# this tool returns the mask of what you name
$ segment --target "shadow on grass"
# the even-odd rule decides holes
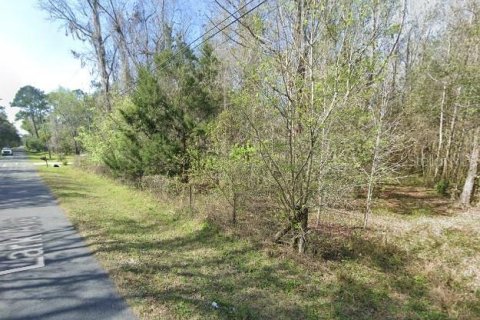
[[[405,268],[410,259],[407,252],[397,246],[393,243],[388,242],[386,238],[375,234],[372,230],[365,231],[361,229],[351,227],[335,226],[331,224],[325,227],[321,226],[315,229],[310,239],[311,243],[310,247],[313,254],[321,256],[324,260],[339,261],[351,260],[360,261],[384,272],[392,272]]]
[[[415,257],[396,245],[388,242],[382,237],[373,237],[369,234],[356,231],[348,235],[336,236],[332,234],[317,234],[313,241],[317,249],[316,254],[326,260],[338,263],[337,280],[333,288],[332,301],[334,313],[330,318],[348,319],[448,319],[447,313],[443,313],[436,305],[429,293],[431,285],[425,277],[410,268],[415,261]]]
[[[439,195],[428,189],[417,187],[398,187],[394,188],[386,188],[380,193],[378,198],[383,202],[383,206],[396,213],[408,216],[446,216],[451,215],[449,208],[450,201],[446,198]]]
[[[281,300],[291,294],[301,299],[307,300],[319,295],[316,288],[305,291],[297,290],[303,276],[300,271],[282,261],[274,262],[266,260],[254,245],[223,236],[214,225],[206,223],[203,228],[185,235],[156,241],[122,242],[109,243],[99,248],[99,252],[110,254],[142,253],[138,260],[119,265],[114,272],[122,273],[124,277],[135,280],[129,298],[134,300],[147,299],[152,303],[166,305],[181,318],[189,318],[194,315],[207,319],[215,318],[230,319],[316,319],[303,305]],[[141,227],[135,225],[135,221],[124,219],[122,228],[117,227],[117,231],[149,234],[161,231],[159,226],[154,224]],[[211,306],[215,302],[219,307]]]
[[[101,240],[95,235],[91,237],[98,253],[111,260],[110,271],[132,303],[145,308],[145,314],[155,313],[156,309],[167,309],[172,318],[235,319],[408,319],[422,318],[445,319],[445,315],[436,311],[433,303],[428,296],[429,283],[409,270],[413,257],[399,247],[375,238],[370,238],[354,233],[337,237],[327,234],[322,234],[310,244],[317,248],[316,254],[335,265],[328,270],[337,276],[334,281],[323,282],[319,270],[305,268],[288,258],[268,258],[257,245],[223,235],[212,223],[204,223],[194,228],[182,227],[189,219],[182,217],[171,219],[152,214],[150,219],[135,219],[124,213],[111,218],[89,213],[81,217],[83,225],[102,230]],[[61,190],[67,192],[67,196],[80,198],[90,194],[67,179],[61,181]]]
[[[339,288],[334,295],[334,318],[341,319],[439,319],[450,319],[448,314],[436,309],[432,304],[427,295],[427,283],[412,276],[405,273],[401,273],[398,275],[391,275],[383,286],[373,284],[363,280],[358,276],[343,274],[338,275]],[[396,291],[395,295],[391,294]]]

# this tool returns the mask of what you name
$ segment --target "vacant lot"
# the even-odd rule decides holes
[[[315,249],[307,256],[298,256],[285,247],[241,238],[234,232],[226,232],[206,218],[206,213],[189,214],[172,203],[160,203],[147,193],[132,189],[111,180],[67,166],[59,168],[40,167],[42,177],[50,186],[71,219],[136,313],[143,319],[469,319],[480,318],[480,211],[457,212],[449,208],[448,201],[423,188],[391,187],[383,191],[369,230],[355,229],[356,214],[339,212],[325,214],[318,223],[311,221],[315,231]]]

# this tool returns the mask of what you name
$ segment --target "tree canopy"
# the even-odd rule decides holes
[[[21,144],[21,139],[14,125],[8,121],[7,115],[6,115],[4,107],[0,106],[0,148],[8,146],[12,147],[17,146]]]

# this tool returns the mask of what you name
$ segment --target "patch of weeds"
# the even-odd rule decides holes
[[[377,268],[386,272],[392,272],[404,267],[408,258],[406,252],[394,244],[389,242],[385,243],[381,239],[373,237],[367,238],[361,233],[355,233],[342,237],[328,237],[328,235],[318,235],[312,242],[313,249],[311,249],[315,254],[320,255],[323,259],[333,261],[356,260],[360,260]]]
[[[309,248],[309,252],[315,255],[319,256],[325,260],[334,261],[340,261],[353,258],[354,254],[349,242],[344,239],[338,238],[331,238],[326,235],[319,235],[321,236],[312,237],[311,242]]]
[[[387,202],[385,200],[381,199],[380,199],[376,201],[376,207],[372,209],[374,217],[375,216],[389,216],[393,215],[397,213],[395,209],[396,208],[389,207]]]
[[[195,309],[193,309],[191,304],[185,301],[179,300],[174,304],[173,309],[177,315],[183,318],[191,318],[195,313]]]
[[[351,239],[352,249],[357,259],[361,259],[385,272],[393,272],[405,267],[408,259],[407,253],[405,251],[394,244],[389,242],[385,243],[380,239],[376,238],[370,239],[366,239],[360,236],[356,236]]]
[[[422,275],[417,275],[411,276],[407,274],[403,273],[404,274],[397,274],[393,281],[393,285],[402,293],[407,294],[415,299],[425,296],[427,292],[428,285],[428,281],[426,277]]]
[[[415,208],[410,211],[410,215],[415,217],[424,216],[430,216],[433,214],[433,210],[431,208],[427,207],[422,207],[420,208]]]
[[[407,176],[400,179],[402,185],[422,187],[426,185],[425,177],[424,179],[421,175],[409,175],[411,176]]]
[[[424,299],[410,299],[404,306],[409,314],[410,314],[409,319],[417,319],[440,320],[446,320],[451,318],[447,314],[438,310],[432,309],[431,303]]]
[[[480,251],[480,239],[476,233],[470,230],[463,230],[455,228],[450,228],[443,231],[443,234],[446,238],[450,246],[456,246],[468,251],[473,254],[478,254]]]
[[[465,313],[470,314],[472,319],[480,319],[480,290],[477,289],[475,293],[475,298],[471,300],[467,301],[463,301],[461,307],[463,308],[464,312]]]
[[[339,287],[335,295],[334,306],[335,314],[338,319],[380,319],[391,318],[391,314],[396,314],[399,307],[397,303],[390,298],[387,291],[380,287],[364,282],[360,279],[356,278],[352,275],[341,273],[338,276]]]
[[[447,196],[448,194],[448,190],[450,186],[449,183],[449,181],[443,179],[441,180],[435,184],[435,189],[438,194],[443,196]]]

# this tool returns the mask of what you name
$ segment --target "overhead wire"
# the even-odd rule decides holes
[[[157,71],[162,71],[166,69],[171,61],[177,56],[184,53],[184,51],[189,49],[194,50],[230,26],[255,10],[262,5],[267,2],[267,0],[263,0],[253,7],[239,16],[240,17],[236,17],[236,15],[256,0],[251,0],[242,6],[232,13],[228,12],[229,15],[220,22],[212,27],[201,35],[189,43],[178,52],[169,57],[162,65],[164,66]],[[231,18],[232,17],[235,19],[226,25],[220,28],[223,23]],[[216,32],[206,38],[204,37],[209,33],[214,29],[218,29]],[[200,43],[192,47],[191,46],[196,42],[202,38],[204,38]]]
[[[224,19],[219,23],[210,28],[210,29],[194,40],[189,43],[178,52],[177,54],[173,55],[162,64],[165,66],[158,71],[163,71],[167,67],[169,62],[173,60],[177,55],[185,53],[182,51],[189,49],[194,50],[206,42],[211,39],[224,30],[250,13],[255,10],[262,5],[267,2],[267,0],[263,0],[253,7],[239,16],[239,17],[234,16],[250,4],[256,0],[252,0],[247,3],[232,13],[228,12],[229,16]],[[221,28],[219,26],[229,19],[232,17],[235,19],[226,25]],[[205,36],[214,29],[218,29],[216,32],[204,39]],[[204,38],[200,43],[192,47],[191,47],[197,40]]]

